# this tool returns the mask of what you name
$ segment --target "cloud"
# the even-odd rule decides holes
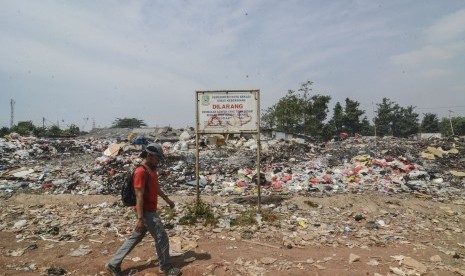
[[[438,44],[450,42],[454,42],[458,40],[463,40],[465,36],[465,9],[463,9],[458,11],[444,17],[439,20],[434,24],[425,30],[424,33],[426,35],[426,39],[427,43]]]
[[[392,64],[407,66],[417,66],[443,62],[457,57],[465,52],[465,9],[463,9],[445,16],[438,20],[432,25],[428,27],[423,31],[421,40],[423,43],[416,49],[403,53],[391,56],[390,60]]]
[[[451,73],[446,69],[438,68],[434,68],[432,69],[428,69],[423,72],[423,76],[427,78],[431,78],[444,77],[449,75]]]
[[[421,65],[422,64],[435,63],[445,61],[451,59],[455,57],[465,50],[465,42],[458,42],[453,44],[445,45],[427,45],[419,49],[415,50],[405,53],[392,56],[390,59],[393,64],[409,66]]]

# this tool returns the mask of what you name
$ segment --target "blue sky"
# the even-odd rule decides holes
[[[402,106],[417,106],[416,113],[433,112],[444,118],[453,110],[452,116],[465,116],[465,1],[461,0],[319,1],[279,1],[275,0],[231,1],[44,1],[0,0],[0,126],[10,126],[10,98],[15,100],[15,122],[29,120],[40,126],[44,117],[48,126],[59,121],[61,128],[73,123],[82,128],[87,118],[86,131],[94,120],[97,127],[109,126],[116,118],[131,117],[142,119],[150,126],[195,126],[195,90],[260,89],[261,108],[265,109],[275,103],[291,89],[296,91],[302,82],[312,81],[314,93],[332,96],[330,110],[337,101],[343,102],[346,97],[359,101],[370,119],[373,115],[373,106],[386,97]]]

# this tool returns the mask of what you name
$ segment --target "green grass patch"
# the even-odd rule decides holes
[[[257,214],[260,214],[262,223],[266,222],[269,223],[273,223],[278,221],[282,218],[279,215],[267,209],[266,210],[262,209],[259,213],[256,209],[253,208],[239,213],[236,217],[231,220],[231,225],[234,226],[243,226],[254,225],[258,224],[257,218]]]
[[[231,220],[231,226],[244,226],[253,225],[257,224],[256,216],[256,212],[254,209],[250,209],[239,213],[236,217]]]
[[[218,221],[218,218],[216,218],[212,209],[211,205],[201,201],[197,202],[193,202],[190,204],[186,205],[186,214],[179,219],[179,224],[186,225],[192,225],[198,223],[202,223],[205,225],[216,225]]]
[[[262,217],[262,221],[269,222],[269,223],[273,223],[280,220],[281,218],[279,215],[271,210],[267,209],[266,210],[262,209],[260,213]]]
[[[309,206],[309,207],[318,208],[319,206],[320,205],[316,203],[308,200],[303,202]]]

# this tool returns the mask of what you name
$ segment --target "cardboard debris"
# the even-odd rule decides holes
[[[435,160],[435,155],[431,153],[422,152],[421,155],[421,157],[427,159],[431,160]]]
[[[449,172],[453,175],[459,177],[465,177],[465,172],[460,171],[450,170]]]
[[[103,154],[106,156],[113,156],[113,157],[117,156],[119,152],[121,149],[121,145],[119,144],[111,144],[104,152]]]
[[[410,269],[413,269],[419,272],[421,275],[427,272],[427,268],[425,265],[418,261],[410,257],[405,257],[402,262],[403,265]]]
[[[428,146],[430,147],[427,147],[427,150],[431,153],[440,158],[443,158],[444,154],[444,152],[441,147],[436,148],[432,147]]]
[[[196,241],[186,240],[179,236],[175,236],[173,237],[169,237],[170,243],[170,255],[173,256],[180,256],[186,253],[187,252],[192,250],[198,246]]]
[[[360,261],[360,256],[352,253],[350,253],[349,258],[349,263],[357,262]]]

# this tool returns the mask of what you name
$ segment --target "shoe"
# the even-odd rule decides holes
[[[117,266],[114,266],[108,263],[107,263],[105,267],[106,267],[106,269],[110,272],[112,276],[123,276],[122,272],[121,271],[121,267]]]
[[[177,276],[181,274],[181,273],[180,269],[172,266],[167,267],[169,268],[163,269],[160,266],[159,272],[169,276]]]

